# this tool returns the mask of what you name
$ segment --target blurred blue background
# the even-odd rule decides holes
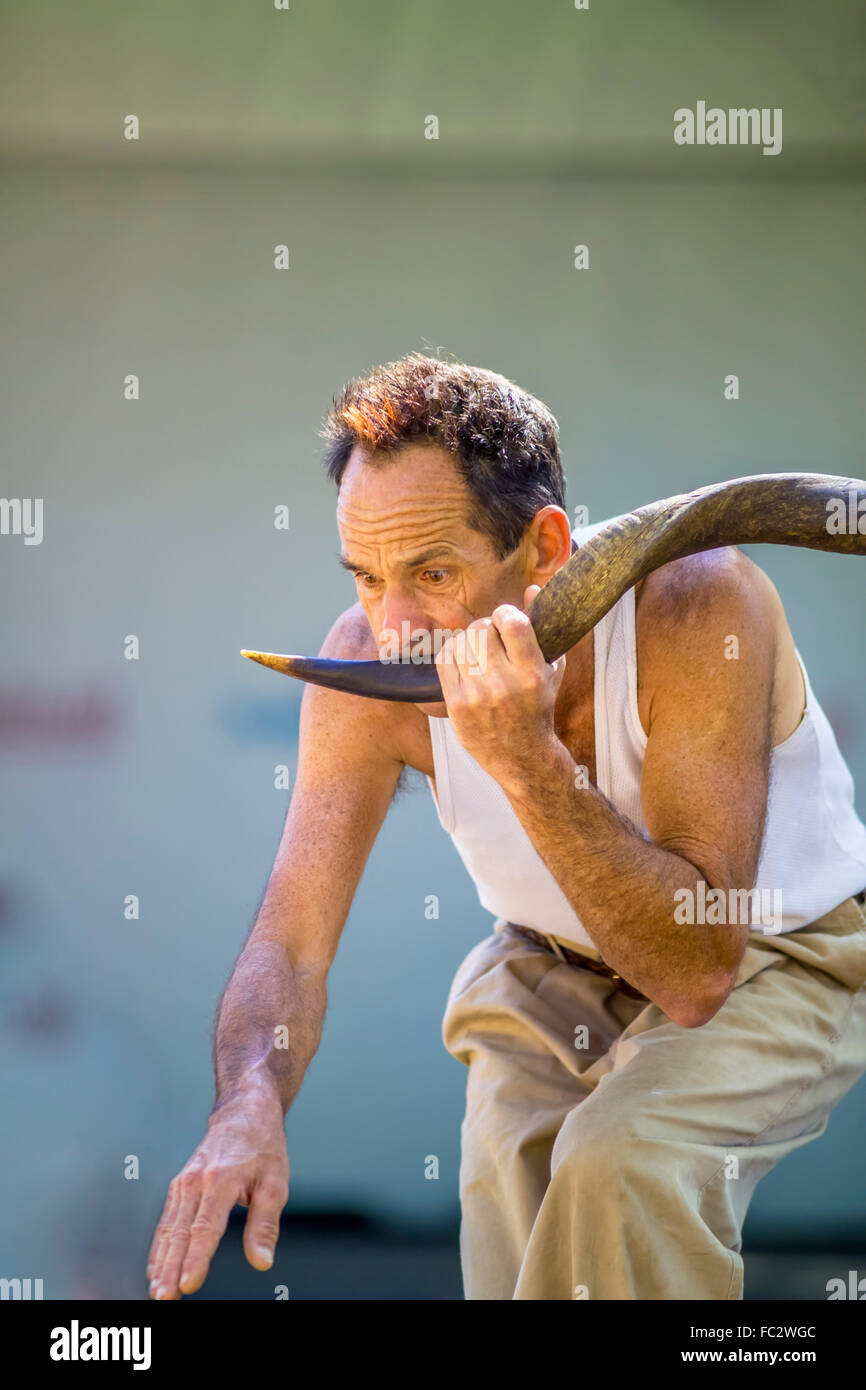
[[[447,353],[502,373],[542,398],[558,418],[571,502],[595,521],[674,492],[746,473],[798,469],[864,476],[864,10],[855,3],[595,3],[367,3],[295,0],[289,11],[208,0],[129,6],[5,0],[0,21],[0,214],[5,236],[2,496],[44,498],[43,543],[0,536],[2,835],[0,839],[0,1275],[44,1277],[45,1297],[145,1297],[144,1254],[169,1181],[200,1139],[212,1100],[210,1041],[214,1007],[265,889],[290,793],[274,789],[275,766],[295,767],[300,688],[240,659],[239,648],[313,652],[355,590],[336,560],[335,496],[319,465],[321,417],[347,378],[413,350]],[[459,1297],[457,1166],[466,1072],[445,1051],[438,1031],[450,981],[462,957],[491,926],[421,784],[395,801],[365,873],[331,976],[323,1042],[287,1120],[293,1186],[272,1279],[244,1266],[230,1235],[201,1296],[271,1297],[279,1281],[296,1297]],[[865,1083],[834,1111],[826,1137],[792,1155],[759,1185],[746,1226],[746,1296],[815,1297],[866,1248]],[[779,586],[799,648],[866,804],[866,573],[850,559],[768,546],[751,552]],[[784,108],[784,149],[675,147],[673,110],[696,102]],[[723,399],[726,374],[740,376],[740,400]],[[124,378],[139,375],[141,399],[124,400]],[[274,246],[289,246],[290,269],[274,270]],[[127,115],[139,116],[140,140],[122,138]],[[574,270],[575,245],[589,246],[589,269]],[[140,660],[123,658],[128,635],[140,639]],[[123,916],[128,894],[140,897],[138,921]],[[439,920],[424,917],[429,893],[440,897]],[[289,530],[273,528],[278,505],[289,507]],[[439,140],[423,137],[428,115],[439,117]],[[124,1178],[126,1156],[139,1157],[139,1179]],[[425,1179],[426,1156],[436,1154],[439,1180]]]

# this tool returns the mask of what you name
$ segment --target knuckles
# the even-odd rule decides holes
[[[169,1237],[169,1247],[180,1244],[185,1247],[188,1243],[191,1235],[191,1227],[182,1223],[178,1223],[173,1228]]]
[[[508,625],[524,627],[529,625],[529,620],[526,614],[520,609],[513,605],[503,604],[495,608],[491,616],[491,620],[496,622],[497,626]]]

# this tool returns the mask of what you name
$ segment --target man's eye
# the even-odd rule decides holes
[[[435,585],[442,582],[447,576],[447,570],[442,569],[424,570],[424,577],[430,579],[433,584]]]
[[[361,573],[356,573],[356,578],[360,584],[361,583],[368,587],[374,586],[378,581],[374,575]]]

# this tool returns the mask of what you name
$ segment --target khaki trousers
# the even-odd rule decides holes
[[[790,934],[751,933],[734,989],[713,1020],[695,1030],[676,1025],[656,1005],[628,998],[602,977],[561,962],[501,924],[465,957],[452,983],[442,1027],[445,1047],[468,1067],[466,1112],[461,1131],[461,1258],[466,1299],[565,1299],[734,1300],[743,1298],[742,1224],[756,1184],[783,1156],[824,1133],[832,1109],[866,1069],[866,911],[851,897],[823,918]]]

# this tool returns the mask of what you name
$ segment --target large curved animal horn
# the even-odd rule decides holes
[[[527,611],[543,655],[550,662],[579,642],[630,587],[659,567],[681,557],[724,546],[754,543],[780,544],[866,556],[866,481],[823,474],[781,473],[737,478],[652,503],[611,521],[575,553],[539,592]],[[242,655],[285,674],[328,687],[379,699],[418,703],[440,702],[443,696],[435,668],[429,663],[419,665],[378,661],[350,661],[243,651]]]

